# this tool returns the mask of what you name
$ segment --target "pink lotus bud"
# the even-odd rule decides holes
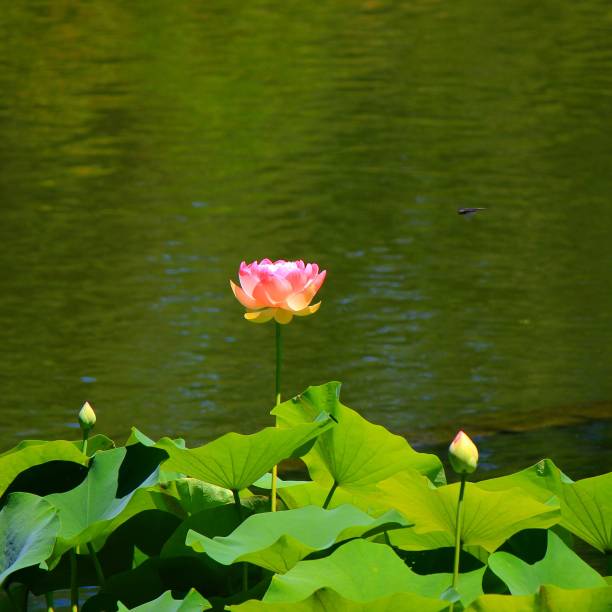
[[[264,323],[274,318],[279,323],[288,324],[294,316],[306,316],[317,311],[321,303],[309,305],[325,279],[326,271],[320,271],[316,263],[305,264],[302,260],[292,261],[263,259],[260,263],[255,261],[250,264],[241,263],[239,271],[240,287],[230,280],[230,284],[235,296],[249,311],[244,315],[247,320],[259,323]]]
[[[477,467],[479,455],[477,447],[466,433],[459,431],[449,447],[449,460],[454,471],[458,474],[469,474],[474,472]]]

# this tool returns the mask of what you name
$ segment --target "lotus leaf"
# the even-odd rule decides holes
[[[393,551],[389,546],[356,539],[341,546],[330,555],[321,559],[300,561],[284,575],[275,575],[263,599],[267,602],[300,602],[309,597],[318,590],[325,588],[332,590],[344,598],[361,603],[369,602],[398,593],[414,593],[426,597],[437,599],[451,586],[452,574],[433,574],[425,576],[412,572]],[[482,580],[486,567],[461,575],[457,589],[460,594],[461,601],[465,606],[482,594]]]
[[[385,500],[416,524],[414,528],[390,534],[392,543],[407,550],[422,550],[454,546],[455,521],[459,487],[458,483],[433,489],[424,478],[415,478],[411,473],[403,473],[378,485]],[[514,533],[529,528],[546,528],[558,522],[560,515],[559,508],[540,503],[519,488],[503,492],[485,491],[473,484],[467,482],[464,503],[464,517],[461,539],[464,546],[480,546],[491,553]]]
[[[195,590],[191,590],[182,600],[175,600],[170,591],[164,593],[156,599],[150,602],[143,604],[131,609],[132,611],[145,612],[199,612],[205,610],[211,609],[211,604]],[[118,607],[119,612],[123,612],[131,610],[119,602]]]
[[[537,593],[542,584],[553,585],[568,589],[592,588],[606,586],[606,582],[598,573],[566,546],[560,538],[553,531],[548,531],[548,544],[545,558],[531,565],[511,554],[504,552],[496,552],[489,557],[488,564],[492,571],[507,584],[511,593],[515,595],[528,595]]]
[[[42,498],[28,493],[14,493],[9,496],[7,504],[0,512],[0,586],[10,574],[19,569],[38,564],[46,560],[52,551],[60,525],[56,509],[49,503]]]
[[[119,475],[122,463],[126,455],[126,448],[119,448],[97,453],[93,460],[86,479],[77,487],[65,493],[55,493],[44,498],[59,511],[61,526],[50,566],[54,566],[65,551],[77,545],[87,543],[95,539],[101,540],[120,524],[138,512],[155,506],[147,504],[133,504],[128,512],[125,511],[134,496],[134,490],[119,498],[115,497],[119,484]],[[154,470],[146,480],[140,484],[141,488],[152,485],[157,481],[157,470]],[[150,500],[150,494],[144,494],[141,499]]]
[[[305,423],[289,428],[270,427],[251,435],[229,433],[201,447],[193,449],[180,449],[168,438],[161,439],[156,446],[167,451],[170,457],[164,465],[164,469],[173,470],[230,490],[240,490],[249,486],[283,459],[300,456],[308,450],[307,446],[318,436],[334,426],[334,421],[327,416],[313,422]]]
[[[16,477],[29,468],[51,461],[63,461],[74,462],[81,465],[87,465],[89,459],[71,442],[60,440],[51,442],[26,441],[0,456],[0,495],[2,495]]]
[[[350,600],[343,597],[334,591],[327,588],[322,588],[303,601],[286,603],[255,600],[250,600],[239,605],[229,606],[228,610],[232,612],[320,612],[325,610],[343,612],[396,612],[401,611],[440,612],[448,609],[448,602],[421,596],[414,593],[397,593],[364,603]]]
[[[494,595],[490,594],[481,596],[465,610],[471,612],[578,612],[586,611],[601,612],[612,609],[612,588],[608,587],[585,589],[566,590],[552,585],[543,585],[538,594],[527,596]]]
[[[334,482],[340,487],[358,490],[383,480],[402,470],[414,469],[428,476],[432,481],[444,482],[444,475],[440,460],[434,455],[416,452],[403,437],[392,434],[382,426],[372,424],[353,410],[339,403],[340,383],[331,382],[320,386],[311,386],[305,392],[275,407],[272,412],[280,426],[285,427],[311,421],[321,410],[331,414],[339,424],[320,436],[312,449],[303,459],[307,466],[312,479],[329,488]]]
[[[344,505],[332,510],[325,510],[319,507],[313,506],[277,513],[256,514],[250,517],[243,523],[228,537],[210,539],[193,531],[188,532],[186,543],[197,551],[205,553],[219,563],[228,565],[241,561],[246,561],[278,573],[284,573],[313,551],[327,549],[337,542],[389,530],[407,526],[407,522],[398,512],[391,511],[376,520],[353,506]]]

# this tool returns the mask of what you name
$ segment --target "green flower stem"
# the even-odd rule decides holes
[[[276,405],[281,404],[281,373],[282,351],[282,325],[275,321],[276,341],[276,359],[275,382],[275,399]]]
[[[70,551],[70,589],[71,603],[70,612],[78,612],[79,592],[78,584],[77,579],[77,559],[76,548],[72,548]]]
[[[323,509],[327,509],[328,506],[331,501],[332,498],[334,493],[338,486],[338,484],[335,480],[325,500],[323,505]]]
[[[92,560],[98,581],[100,587],[103,589],[105,588],[105,579],[102,568],[97,555],[91,543],[87,543],[87,548]]]
[[[275,404],[278,405],[281,403],[281,374],[282,352],[282,331],[281,324],[275,321],[276,353],[275,384]],[[271,502],[271,511],[276,513],[277,507],[277,488],[278,466],[274,465],[272,471]]]
[[[461,482],[457,507],[455,537],[455,545],[453,569],[452,588],[456,589],[459,573],[459,562],[461,546],[461,537],[463,517],[463,502],[465,491],[466,479],[466,475],[464,472],[461,476]],[[454,608],[454,601],[450,606],[450,612],[453,612]]]
[[[46,605],[47,607],[47,612],[54,612],[54,599],[53,592],[51,591],[46,593],[45,594]]]

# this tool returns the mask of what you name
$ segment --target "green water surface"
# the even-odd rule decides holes
[[[575,478],[611,469],[612,361],[612,7],[608,0],[491,2],[480,0],[193,1],[48,1],[5,2],[0,18],[0,438],[2,449],[21,439],[72,435],[76,412],[86,398],[97,407],[99,430],[123,439],[133,423],[150,435],[185,435],[193,445],[231,430],[251,432],[272,422],[274,329],[247,323],[228,286],[242,260],[269,257],[315,261],[328,270],[320,312],[285,329],[285,396],[332,379],[342,380],[344,402],[423,448],[443,448],[461,427],[476,437],[486,469],[517,468],[549,455]],[[472,219],[456,215],[457,208],[487,207]]]

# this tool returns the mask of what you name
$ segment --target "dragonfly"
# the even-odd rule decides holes
[[[474,214],[480,211],[486,210],[486,208],[474,207],[476,208],[461,208],[456,211],[460,215],[464,215],[469,216]]]

